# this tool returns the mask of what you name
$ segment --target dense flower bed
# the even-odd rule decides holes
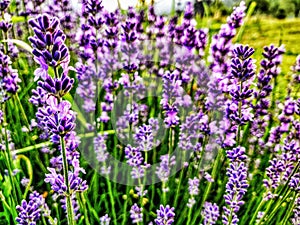
[[[0,142],[0,224],[69,224],[113,224],[202,225],[225,224],[261,225],[282,224],[300,225],[300,170],[300,102],[299,93],[300,55],[296,59],[291,71],[288,88],[282,97],[275,90],[281,75],[280,67],[285,50],[283,46],[267,43],[263,50],[263,59],[258,63],[254,58],[255,48],[235,42],[235,37],[243,25],[247,10],[244,2],[238,4],[217,33],[212,33],[208,28],[200,28],[195,19],[192,5],[188,3],[183,15],[168,17],[156,15],[153,7],[110,12],[104,9],[100,0],[82,0],[79,11],[75,11],[70,0],[54,0],[50,2],[25,0],[19,1],[0,0],[2,16],[0,23],[2,43],[0,47]]]

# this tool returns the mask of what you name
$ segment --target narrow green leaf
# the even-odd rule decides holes
[[[31,53],[33,50],[31,46],[25,42],[20,40],[14,39],[10,39],[6,40],[1,40],[1,42],[10,42],[15,44],[27,51]]]
[[[14,16],[12,17],[12,21],[15,25],[15,23],[23,22],[27,21],[26,20],[24,16]]]
[[[240,28],[238,33],[236,37],[236,41],[237,43],[241,41],[246,25],[249,20],[249,19],[253,13],[257,4],[255,1],[251,3],[248,9],[246,17],[244,20],[244,22],[241,28]]]

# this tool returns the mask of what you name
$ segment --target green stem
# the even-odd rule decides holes
[[[82,201],[83,208],[84,214],[85,223],[86,225],[90,225],[89,218],[86,205],[86,200],[85,195],[84,193],[80,193],[80,194]]]
[[[65,142],[65,141],[62,135],[60,138],[61,147],[63,162],[63,170],[64,182],[67,188],[66,193],[66,201],[67,215],[68,225],[74,225],[74,215],[72,203],[71,196],[71,192],[68,177],[68,165],[66,153]]]
[[[4,133],[5,141],[5,157],[7,164],[8,173],[10,182],[12,187],[13,200],[14,206],[13,205],[14,209],[16,204],[17,203],[21,196],[17,196],[16,188],[14,180],[15,180],[15,178],[13,174],[13,165],[11,153],[9,149],[8,140],[6,125],[4,129],[5,135]],[[4,120],[6,120],[5,118],[4,116]]]
[[[262,199],[255,211],[249,224],[250,225],[254,224],[256,219],[257,219],[257,215],[261,208],[265,202],[264,199]]]
[[[176,193],[174,201],[174,208],[175,208],[177,207],[179,195],[182,181],[183,180],[184,170],[183,168],[180,172],[180,176],[179,181],[177,187]],[[183,158],[185,159],[185,151],[183,152],[184,156]]]
[[[277,202],[277,205],[275,207],[266,219],[268,219],[264,222],[265,221],[261,220],[262,224],[271,224],[267,222],[271,221],[274,216],[277,212],[277,211],[281,206],[284,201],[285,201],[286,197],[286,196],[284,197],[283,198],[278,204]],[[287,196],[291,193],[291,190],[289,190],[287,194]],[[267,215],[267,212],[265,212],[265,215]]]
[[[195,224],[196,221],[200,214],[204,204],[207,199],[210,192],[212,186],[212,182],[209,182],[206,186],[204,193],[203,198],[201,202],[199,210],[197,211],[191,224]],[[212,178],[215,182],[219,166],[219,164],[222,158],[223,152],[222,154],[222,150],[219,150],[213,166],[212,173]]]
[[[188,219],[186,224],[190,225],[188,224],[190,224],[192,211],[192,207],[190,207],[188,213]]]
[[[163,202],[164,206],[166,203],[166,182],[164,181],[162,181],[162,188]]]
[[[293,198],[289,205],[287,212],[281,224],[283,225],[288,224],[288,220],[289,220],[293,211],[294,204],[297,197],[297,194],[295,193],[293,193]]]
[[[109,193],[110,201],[111,205],[111,209],[113,220],[113,224],[116,225],[117,225],[117,219],[115,209],[115,203],[112,191],[111,182],[108,178],[106,179]]]
[[[123,216],[122,225],[126,225],[127,219],[127,211],[128,203],[128,199],[129,195],[128,197],[129,189],[128,191],[129,187],[127,185],[126,190],[126,195],[127,197],[124,203],[123,208]]]
[[[3,206],[7,208],[9,212],[14,212],[14,210],[11,210],[10,206],[8,204],[5,199],[5,197],[2,192],[1,190],[0,193],[0,199],[3,204]],[[15,217],[14,214],[13,216]]]
[[[27,118],[26,114],[22,105],[20,99],[18,95],[18,94],[17,92],[14,96],[14,97],[19,105],[20,111],[21,109],[21,114],[25,122],[26,126],[28,129],[29,131],[30,129],[30,125]]]

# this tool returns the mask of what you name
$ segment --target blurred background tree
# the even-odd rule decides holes
[[[245,0],[248,6],[254,1],[257,3],[255,11],[255,14],[260,14],[272,16],[281,19],[288,17],[299,17],[300,11],[300,0]],[[202,17],[208,12],[211,17],[217,18],[228,15],[230,13],[233,6],[238,5],[241,0],[189,0],[194,4],[195,12]],[[174,12],[181,13],[183,10],[188,0],[138,0],[138,5],[144,8],[148,7],[150,5],[157,5],[158,9],[164,14],[174,14]],[[208,10],[205,12],[205,6]],[[117,0],[120,1],[127,1],[125,0]]]

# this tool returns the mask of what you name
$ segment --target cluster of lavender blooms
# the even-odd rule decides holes
[[[16,94],[19,89],[18,83],[22,82],[18,76],[18,72],[17,70],[12,68],[11,63],[12,63],[10,57],[3,52],[3,45],[1,50],[0,48],[0,70],[1,68],[0,75],[0,80],[1,84],[0,88],[0,103],[2,104],[8,100],[12,95]]]
[[[26,0],[20,1],[22,0],[17,0],[16,3],[17,11],[17,15],[22,16],[23,16],[27,17],[32,15],[36,15],[42,12],[42,9],[44,5],[45,1],[45,0],[32,1]]]
[[[60,27],[58,18],[44,14],[28,21],[34,31],[34,35],[28,39],[32,42],[34,59],[41,67],[35,70],[36,79],[39,79],[37,89],[33,91],[33,95],[30,101],[39,108],[36,114],[39,128],[43,130],[45,139],[50,137],[52,142],[60,152],[59,156],[54,156],[50,161],[53,167],[48,167],[49,174],[46,174],[45,182],[50,183],[52,188],[59,196],[63,196],[62,202],[66,211],[69,206],[68,200],[72,200],[75,212],[76,210],[76,192],[81,192],[87,190],[87,183],[80,177],[80,173],[85,173],[84,169],[79,166],[79,154],[76,150],[80,142],[74,130],[76,115],[74,111],[72,111],[70,102],[62,99],[71,89],[75,80],[68,76],[68,66],[70,59],[68,48],[64,43],[66,37]],[[53,68],[54,78],[49,74],[50,68]],[[59,72],[60,67],[63,71],[60,76]]]
[[[173,206],[172,209],[169,205],[163,206],[164,205],[160,205],[159,209],[157,211],[157,217],[154,221],[156,225],[169,225],[173,224],[175,215],[174,208]]]
[[[15,57],[15,53],[14,46],[10,44],[6,43],[5,44],[1,44],[0,49],[0,103],[2,104],[7,101],[10,97],[18,92],[19,88],[19,84],[21,81],[18,75],[18,70],[12,68],[11,57]],[[2,19],[0,22],[0,29],[3,35],[3,39],[8,39],[10,35],[10,31],[12,27],[11,16],[7,12],[10,1],[2,2],[0,10],[2,14]]]
[[[132,223],[135,224],[137,224],[143,221],[143,214],[142,212],[143,208],[138,206],[135,202],[134,205],[131,207],[130,212],[130,218],[132,219]]]
[[[110,217],[108,217],[107,213],[106,215],[101,217],[100,220],[100,225],[109,225],[111,220]]]
[[[233,51],[234,57],[232,58],[231,69],[231,74],[229,77],[228,89],[231,99],[227,100],[226,113],[226,117],[228,119],[230,135],[225,137],[225,141],[223,146],[228,147],[237,146],[234,148],[226,150],[226,155],[230,162],[226,173],[229,179],[226,185],[226,193],[224,196],[227,207],[223,207],[224,212],[222,216],[222,222],[225,224],[237,224],[239,220],[237,213],[244,202],[241,200],[245,194],[249,185],[247,179],[248,168],[245,162],[247,158],[246,154],[246,149],[240,145],[241,143],[241,127],[251,121],[252,121],[253,114],[251,112],[252,109],[249,105],[249,99],[252,95],[253,91],[250,86],[252,83],[255,72],[255,66],[252,58],[250,58],[254,51],[253,49],[248,46],[239,45]]]
[[[299,166],[300,149],[299,142],[299,134],[300,130],[299,123],[298,119],[300,114],[299,111],[299,100],[296,101],[289,98],[285,103],[285,104],[280,115],[279,118],[285,117],[286,124],[283,122],[278,126],[280,131],[288,133],[283,142],[284,143],[278,142],[275,147],[274,157],[270,161],[270,166],[266,169],[266,173],[269,179],[264,179],[264,184],[267,189],[267,193],[265,197],[266,200],[272,199],[277,197],[276,190],[282,185],[286,184],[287,182],[291,189],[297,191],[299,190],[299,171],[296,170]],[[284,129],[281,128],[284,126]]]
[[[245,147],[237,147],[230,150],[226,151],[227,156],[230,161],[229,167],[227,169],[227,175],[229,179],[226,185],[226,193],[224,196],[225,202],[228,206],[223,207],[224,212],[222,216],[222,222],[227,225],[232,224],[238,224],[239,220],[237,213],[242,205],[245,203],[241,200],[245,194],[249,185],[247,181],[247,166],[244,162],[247,158],[245,154]]]
[[[253,91],[250,86],[252,84],[253,78],[255,74],[255,65],[252,58],[249,57],[254,53],[253,49],[247,46],[240,45],[233,50],[234,57],[233,57],[231,65],[231,73],[228,77],[228,91],[231,97],[231,99],[226,100],[225,105],[226,105],[225,118],[223,125],[225,132],[223,144],[224,147],[233,147],[236,143],[239,144],[241,134],[240,133],[241,127],[253,119],[252,109],[249,105],[250,100]]]
[[[223,92],[228,93],[228,79],[231,73],[230,58],[232,57],[232,53],[233,47],[232,40],[236,33],[236,29],[240,27],[243,23],[243,19],[245,16],[245,11],[246,9],[245,2],[242,1],[239,6],[235,8],[232,14],[227,19],[227,23],[221,26],[219,33],[213,36],[212,41],[210,48],[210,61],[211,63],[210,68],[211,72],[211,77],[209,83],[209,95],[206,104],[210,107],[212,107],[220,101],[222,101],[223,96],[219,94]]]
[[[16,208],[19,213],[18,217],[16,219],[18,225],[26,225],[28,224],[35,225],[40,218],[42,216],[48,218],[48,222],[53,225],[57,223],[57,218],[53,219],[50,214],[51,213],[47,204],[43,196],[37,192],[35,191],[29,195],[29,201],[27,202],[26,200],[22,200],[21,205]]]
[[[273,89],[272,81],[276,78],[280,71],[279,65],[281,64],[282,60],[282,56],[285,51],[283,46],[277,47],[271,45],[265,47],[263,54],[264,59],[260,62],[261,68],[257,76],[257,90],[254,91],[255,104],[253,106],[254,113],[254,117],[253,121],[251,125],[251,131],[252,137],[251,142],[257,143],[263,148],[265,148],[266,141],[263,138],[267,128],[268,122],[272,117],[268,111],[271,106],[271,102],[270,95]],[[272,133],[276,134],[278,132],[273,129]],[[267,144],[270,146],[271,143]],[[272,140],[269,141],[273,142]]]
[[[120,66],[115,56],[118,54],[119,48],[119,30],[121,29],[119,21],[120,21],[120,16],[118,12],[112,13],[104,12],[102,4],[102,1],[82,1],[81,23],[76,39],[79,44],[79,49],[78,53],[80,61],[76,65],[76,69],[79,81],[79,85],[76,92],[83,98],[83,109],[87,112],[92,112],[97,111],[96,120],[100,122],[106,123],[111,119],[108,115],[112,108],[113,96],[113,92],[118,86],[118,82],[116,82],[111,78],[113,71],[119,70]],[[105,92],[105,101],[98,103],[101,86]],[[100,29],[103,32],[99,32]]]
[[[87,215],[80,215],[86,206],[82,193],[88,189],[87,181],[81,177],[86,172],[80,165],[80,155],[77,149],[81,141],[75,131],[77,114],[68,100],[74,87],[78,85],[76,92],[81,99],[76,98],[85,112],[95,114],[86,126],[89,131],[95,131],[93,146],[96,159],[102,174],[109,175],[115,169],[108,165],[112,142],[105,130],[110,129],[113,111],[118,107],[124,109],[116,122],[119,141],[114,141],[116,152],[131,168],[131,173],[126,175],[140,182],[136,187],[138,204],[128,197],[124,206],[123,224],[130,220],[134,224],[142,224],[152,216],[150,224],[171,225],[182,219],[177,210],[198,211],[192,224],[217,224],[219,219],[224,224],[238,224],[240,220],[239,214],[250,184],[248,159],[254,157],[250,152],[258,152],[264,156],[266,148],[272,152],[265,174],[266,178],[262,182],[266,190],[263,200],[281,205],[281,199],[291,201],[292,224],[299,224],[299,191],[300,177],[299,170],[300,100],[289,92],[283,104],[275,104],[273,93],[285,49],[271,45],[264,48],[260,71],[256,74],[255,62],[253,58],[254,49],[246,45],[233,45],[233,39],[245,16],[245,2],[236,7],[218,33],[212,37],[209,56],[209,67],[205,66],[205,53],[209,38],[208,29],[197,29],[192,4],[188,3],[182,18],[175,16],[168,21],[166,17],[156,15],[152,5],[147,12],[130,9],[125,13],[120,11],[108,12],[103,8],[101,0],[81,0],[81,12],[73,12],[71,0],[38,1],[16,0],[17,14],[25,17],[43,13],[28,21],[34,35],[28,38],[33,48],[34,61],[40,66],[33,72],[38,85],[32,92],[30,102],[37,107],[37,126],[40,130],[40,139],[50,140],[51,150],[45,147],[42,152],[50,156],[44,181],[51,186],[52,202],[59,203],[66,213],[68,222],[72,220],[88,224]],[[57,224],[57,219],[52,218],[44,196],[32,191],[28,198],[17,203],[17,224],[38,224],[41,219],[47,218],[50,224]],[[16,70],[12,69],[11,62],[18,55],[10,43],[0,48],[0,58],[1,104],[18,92],[20,80]],[[205,183],[208,187],[217,186],[221,190],[219,179],[222,175],[209,174],[211,167],[202,169],[205,153],[209,153],[212,159],[216,144],[220,155],[225,152],[226,156],[215,160],[214,165],[225,158],[227,180],[224,193],[218,193],[219,199],[225,199],[225,205],[201,195],[203,203],[199,206],[197,201]],[[176,209],[164,201],[174,193],[170,181],[174,180],[181,197],[181,182],[169,177],[180,159],[184,162],[183,174],[187,174],[188,198],[182,198],[184,203],[180,205],[175,201]],[[151,149],[155,151],[157,166],[153,175],[158,177],[163,183],[161,190],[157,191],[163,198],[163,206],[159,198],[152,202],[150,207],[142,202],[155,192],[149,193],[157,186],[145,187],[143,183],[147,177],[147,169],[151,167],[149,153]],[[151,103],[139,102],[145,96],[147,79],[155,76],[161,80],[161,86],[152,89],[161,89],[161,101],[156,101],[153,114]],[[0,1],[0,8],[4,16],[0,22],[0,28],[6,37],[10,38],[8,31],[14,28],[6,12],[10,1]],[[101,225],[118,224],[120,219],[107,209],[104,214],[101,207],[101,217],[93,215]],[[175,148],[188,152],[192,158],[193,162],[172,155]],[[300,62],[300,56],[293,68],[293,82],[299,84]],[[6,131],[6,141],[0,135],[0,150],[5,149],[5,141],[11,150],[11,132]],[[170,136],[163,141],[161,147],[158,139],[160,126],[166,128]],[[217,106],[224,111],[219,128],[214,113]],[[267,219],[268,212],[258,212],[257,219]],[[116,99],[120,91],[125,94],[119,105]],[[209,143],[208,139],[214,135],[218,136],[216,143]],[[4,122],[5,112],[0,110],[0,124]],[[157,115],[163,117],[163,126],[153,116]],[[122,200],[118,199],[112,207],[120,207]],[[29,180],[25,178],[21,181],[25,186],[29,185]],[[76,78],[70,78],[69,71],[76,73]],[[76,62],[75,68],[69,67],[70,61]],[[94,191],[104,192],[101,198],[107,195],[102,189]],[[119,189],[114,190],[116,200]],[[85,178],[90,181],[90,172]],[[87,206],[93,207],[89,199]]]
[[[196,202],[194,196],[197,196],[199,193],[199,186],[200,180],[196,177],[192,179],[190,177],[188,181],[189,185],[189,190],[188,188],[190,196],[190,197],[188,201],[187,206],[190,208],[194,207],[193,206]]]
[[[216,224],[217,221],[219,216],[220,216],[219,208],[217,204],[216,203],[206,202],[204,204],[204,208],[202,212],[202,216],[204,217],[203,224],[204,225],[212,224],[210,225],[212,225]]]

